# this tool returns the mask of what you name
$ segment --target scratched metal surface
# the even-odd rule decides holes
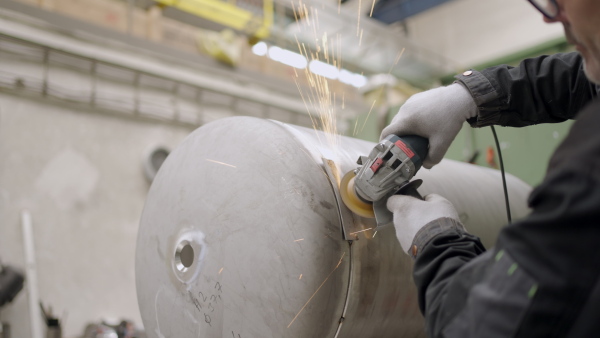
[[[150,190],[141,220],[136,251],[136,283],[141,314],[149,337],[403,337],[421,337],[423,324],[416,304],[415,289],[411,279],[411,262],[400,250],[393,227],[373,233],[374,221],[351,216],[353,244],[343,239],[339,212],[334,192],[336,178],[328,177],[323,168],[323,157],[331,159],[341,174],[353,168],[358,157],[369,151],[375,144],[341,136],[334,142],[313,130],[250,117],[237,117],[215,121],[196,130],[170,155],[160,170]],[[439,170],[423,171],[423,193],[440,192],[457,205],[469,229],[492,243],[499,228],[504,224],[503,205],[496,203],[496,172],[452,161],[443,161]],[[513,198],[515,218],[526,214],[525,199],[530,187],[511,177],[508,184]],[[177,251],[186,246],[193,249],[192,260],[179,261]],[[477,194],[466,193],[470,189],[477,189]]]

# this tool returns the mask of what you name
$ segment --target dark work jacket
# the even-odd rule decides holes
[[[475,100],[479,110],[477,117],[469,120],[472,126],[477,127],[495,125],[519,127],[543,123],[555,123],[574,118],[579,111],[598,94],[598,87],[587,80],[583,70],[583,62],[581,56],[577,53],[564,53],[524,60],[517,68],[505,65],[488,68],[480,72],[474,71],[469,71],[456,76],[457,81],[466,86]]]
[[[495,67],[479,72],[465,73],[457,77],[471,92],[480,108],[480,115],[470,122],[476,126],[495,124],[517,126],[548,122],[558,122],[576,116],[570,133],[552,156],[545,179],[531,194],[528,202],[533,211],[528,217],[506,227],[501,231],[494,249],[486,252],[478,238],[464,231],[460,224],[453,225],[446,219],[429,223],[424,229],[445,229],[440,232],[420,231],[413,242],[420,246],[415,258],[414,277],[418,290],[420,307],[425,316],[428,335],[434,337],[597,337],[600,327],[600,99],[596,100],[597,90],[583,75],[581,58],[576,54],[561,54],[555,56],[526,60],[518,67]]]

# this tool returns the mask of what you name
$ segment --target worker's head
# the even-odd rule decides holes
[[[584,58],[586,75],[593,83],[600,84],[600,0],[528,0],[539,10],[544,14],[544,21],[548,23],[554,23],[559,22],[563,24],[566,36],[569,43],[573,44]]]

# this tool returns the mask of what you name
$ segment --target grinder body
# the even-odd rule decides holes
[[[376,145],[368,156],[361,156],[358,160],[359,168],[347,174],[346,180],[342,180],[343,185],[340,189],[346,192],[342,197],[345,203],[353,212],[366,217],[375,217],[379,226],[391,223],[394,217],[387,209],[386,204],[388,197],[398,193],[419,196],[416,190],[420,182],[408,184],[422,165],[422,160],[426,157],[428,149],[428,139],[415,135],[403,136],[389,135]],[[372,207],[373,213],[365,213],[364,210],[370,210]]]

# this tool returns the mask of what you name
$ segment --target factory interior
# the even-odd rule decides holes
[[[0,267],[0,338],[243,337],[425,337],[410,271],[411,260],[402,256],[392,229],[377,231],[373,218],[354,214],[340,204],[339,179],[377,144],[382,130],[411,95],[454,82],[454,74],[499,64],[515,65],[525,58],[571,51],[560,25],[547,25],[526,0],[0,0]],[[418,172],[424,182],[421,193],[438,192],[454,202],[468,230],[486,223],[481,236],[485,246],[494,244],[493,230],[506,224],[498,151],[490,128],[471,128],[466,122],[438,167]],[[542,180],[550,155],[569,131],[570,122],[519,128],[496,128],[510,190],[514,219],[527,215],[527,194]]]

